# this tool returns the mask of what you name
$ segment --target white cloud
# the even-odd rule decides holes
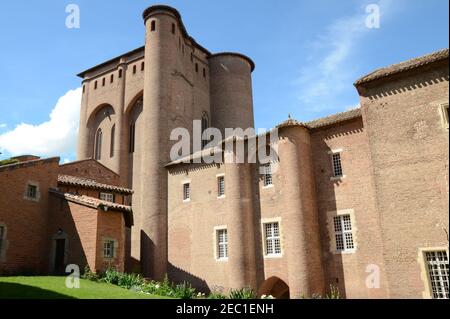
[[[73,153],[76,146],[77,134],[79,123],[79,117],[81,98],[81,88],[68,91],[64,96],[60,97],[50,115],[50,119],[43,123],[36,125],[32,125],[24,123],[18,125],[12,130],[6,132],[0,135],[0,150],[5,151],[13,155],[30,154],[42,156],[57,156],[61,154]]]
[[[365,23],[368,14],[365,11],[365,5],[362,5],[356,14],[339,19],[335,21],[325,29],[323,33],[317,36],[315,41],[310,45],[311,57],[306,66],[302,67],[296,83],[299,89],[298,98],[309,111],[318,112],[338,107],[341,107],[345,105],[337,105],[340,94],[349,90],[353,90],[352,83],[356,80],[357,74],[356,66],[352,60],[353,54],[359,44],[358,42],[362,39],[370,32],[374,32],[375,29],[368,28]],[[381,23],[383,23],[384,14],[391,3],[391,0],[379,0],[378,4],[381,10]]]
[[[2,128],[6,128],[7,126],[7,124],[1,123],[0,124],[0,130]]]

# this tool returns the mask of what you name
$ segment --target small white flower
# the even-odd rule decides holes
[[[157,289],[161,288],[160,287],[160,285],[156,284],[155,287]]]
[[[262,299],[266,299],[267,296],[266,295],[262,295],[261,298]]]

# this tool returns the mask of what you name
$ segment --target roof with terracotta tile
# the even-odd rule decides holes
[[[128,195],[133,194],[133,190],[127,188],[121,187],[105,184],[99,183],[94,180],[86,178],[72,176],[66,175],[58,175],[58,184],[73,186],[78,186],[95,189],[102,190],[110,191],[114,192]]]
[[[447,48],[419,57],[411,59],[406,61],[381,68],[359,79],[355,82],[355,86],[361,85],[366,83],[392,75],[416,68],[430,64],[439,61],[444,60],[449,58],[449,49]]]
[[[96,209],[100,209],[104,211],[115,211],[127,213],[125,216],[125,222],[127,227],[131,227],[133,223],[132,208],[131,206],[123,205],[111,202],[104,201],[97,198],[91,197],[84,195],[78,195],[60,191],[56,189],[50,189],[49,192],[54,195],[58,196],[67,200],[68,201],[78,204]]]
[[[305,123],[305,124],[308,128],[313,129],[319,128],[339,123],[361,117],[361,110],[360,108],[357,108],[344,112],[337,113],[326,117],[321,118]]]

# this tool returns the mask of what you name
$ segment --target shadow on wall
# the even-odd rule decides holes
[[[175,283],[181,283],[186,282],[191,284],[195,289],[204,293],[208,294],[212,291],[208,286],[205,280],[202,279],[173,265],[172,263],[168,263],[168,273],[169,279]]]
[[[74,299],[73,297],[47,290],[31,286],[14,283],[10,283],[0,282],[0,299]]]
[[[52,222],[49,228],[49,265],[48,269],[50,274],[65,274],[65,267],[70,264],[74,264],[79,266],[81,271],[88,265],[87,256],[73,218],[73,212],[71,212],[69,204],[65,199],[53,196],[50,196],[50,200],[53,201],[52,210],[50,214]]]
[[[334,225],[332,217],[328,216],[329,212],[338,211],[336,193],[336,189],[343,186],[343,179],[330,180],[333,175],[331,154],[333,150],[327,145],[326,141],[349,135],[362,133],[360,128],[356,129],[340,129],[331,131],[327,130],[322,133],[317,132],[320,140],[315,147],[313,158],[323,158],[324,155],[329,157],[323,161],[319,160],[314,163],[315,178],[320,230],[323,267],[324,271],[325,287],[325,294],[329,294],[331,286],[338,288],[339,294],[341,298],[346,298],[346,281],[342,254],[336,253],[335,241],[332,236],[335,236],[334,231]],[[346,166],[344,161],[342,165],[345,175]]]

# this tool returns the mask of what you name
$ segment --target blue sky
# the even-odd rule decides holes
[[[255,61],[256,69],[253,76],[256,127],[269,128],[286,119],[289,113],[296,119],[305,121],[348,109],[358,104],[358,97],[352,83],[359,77],[377,68],[448,47],[449,5],[448,0],[380,0],[358,1],[312,0],[308,1],[290,0],[238,1],[181,0],[163,2],[178,9],[191,36],[212,52],[233,51],[244,53]],[[48,0],[34,1],[16,0],[2,2],[0,9],[0,32],[2,43],[0,54],[0,65],[3,75],[0,79],[0,152],[0,159],[23,153],[33,153],[43,156],[59,156],[70,161],[75,158],[76,133],[80,79],[75,76],[78,72],[142,45],[144,41],[144,29],[141,13],[146,7],[156,3],[146,0],[66,0]],[[65,7],[71,3],[79,5],[81,16],[81,29],[67,29]],[[371,3],[378,4],[381,11],[380,28],[369,29],[363,24],[368,14],[364,9]]]

